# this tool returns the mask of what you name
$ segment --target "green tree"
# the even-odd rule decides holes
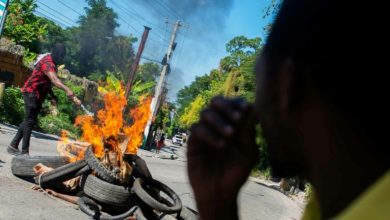
[[[204,98],[199,94],[195,99],[185,110],[184,114],[179,118],[179,122],[181,123],[184,128],[188,129],[191,125],[199,120],[199,116],[201,111],[204,107],[206,103],[205,102]]]
[[[79,70],[76,72],[80,75],[87,75],[90,73],[98,71],[103,72],[107,69],[108,62],[104,62],[107,57],[106,48],[108,44],[113,37],[115,28],[119,26],[116,22],[117,14],[111,8],[107,7],[105,0],[87,0],[89,7],[85,7],[86,15],[80,17],[79,23],[80,25],[77,39],[79,43],[80,49],[77,54],[77,58],[79,61]]]
[[[34,0],[11,0],[8,9],[8,14],[6,22],[4,29],[4,36],[10,38],[16,43],[25,47],[27,51],[30,51],[35,53],[39,53],[39,40],[43,38],[43,36],[47,34],[47,26],[42,24],[42,19],[38,17],[33,13],[37,6]]]
[[[50,50],[52,45],[59,42],[66,42],[68,38],[68,36],[67,32],[54,22],[46,18],[40,18],[41,20],[40,21],[41,25],[45,25],[47,30],[47,34],[42,37],[39,42],[39,46],[40,52],[46,51],[45,52],[51,51]]]
[[[242,62],[249,58],[254,54],[256,54],[259,50],[261,46],[261,40],[259,37],[251,39],[249,39],[244,36],[238,36],[229,41],[226,46],[226,50],[229,54],[228,56],[224,58],[220,61],[220,65],[223,72],[228,72],[235,68],[236,68],[240,67]]]
[[[193,102],[198,95],[199,94],[205,91],[211,90],[210,89],[212,79],[209,75],[205,75],[203,76],[198,76],[194,79],[196,80],[188,86],[186,86],[178,92],[177,97],[177,102],[179,106],[178,110],[179,114],[182,114],[184,110],[189,104]]]
[[[256,83],[255,76],[253,71],[256,58],[261,48],[261,38],[249,39],[243,36],[233,38],[225,47],[229,55],[221,60],[221,70],[213,70],[208,74],[196,78],[194,82],[180,90],[177,96],[178,114],[174,120],[177,124],[177,127],[188,129],[191,125],[199,120],[199,116],[201,111],[214,96],[221,95],[227,97],[240,97],[245,99],[250,102],[254,101]],[[261,159],[255,168],[262,170],[269,170],[269,159],[267,146],[261,134],[261,130],[259,126],[256,140],[259,146],[261,154]]]
[[[166,102],[166,103],[163,104],[157,115],[154,125],[155,128],[159,128],[167,132],[170,125],[171,120],[170,117],[170,113],[172,108],[171,103]]]
[[[157,78],[160,74],[161,68],[158,64],[150,62],[145,62],[147,63],[140,64],[136,75],[136,80],[141,80],[139,81],[145,82],[156,81]]]
[[[133,44],[137,39],[131,36],[129,37],[115,35],[115,29],[120,25],[116,22],[118,15],[112,10],[114,9],[108,7],[105,0],[87,0],[88,5],[85,9],[86,13],[84,16],[80,16],[79,22],[80,26],[78,27],[68,28],[67,33],[69,39],[66,43],[68,51],[68,55],[66,59],[66,64],[72,73],[82,76],[88,76],[93,73],[104,75],[107,70],[114,71],[119,70],[123,73],[128,73],[134,58]]]
[[[271,16],[275,16],[278,11],[280,8],[283,1],[281,0],[271,0],[270,4],[266,7],[265,6],[263,17],[264,18]]]

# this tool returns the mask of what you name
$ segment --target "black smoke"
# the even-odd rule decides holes
[[[184,87],[184,74],[206,74],[203,72],[195,72],[191,71],[191,67],[202,65],[210,65],[210,57],[217,56],[225,48],[217,48],[216,45],[220,45],[220,40],[224,41],[223,36],[226,29],[226,21],[232,9],[235,2],[234,0],[136,0],[132,2],[152,11],[153,21],[162,21],[167,17],[171,24],[177,20],[181,21],[183,25],[179,30],[177,41],[178,45],[174,55],[173,71],[168,80],[169,97],[172,99],[180,88]],[[167,41],[171,32],[172,25],[170,25]],[[211,68],[216,68],[219,66],[214,66]]]

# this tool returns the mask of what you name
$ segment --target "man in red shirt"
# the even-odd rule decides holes
[[[57,43],[52,47],[51,53],[40,55],[34,65],[34,68],[32,74],[25,83],[22,89],[25,105],[26,115],[25,119],[19,127],[17,133],[7,149],[8,153],[15,155],[29,155],[29,150],[30,138],[33,127],[37,124],[37,117],[41,109],[44,100],[47,94],[50,94],[53,106],[57,104],[57,100],[52,90],[52,85],[53,85],[65,91],[68,97],[73,100],[74,95],[73,91],[63,84],[56,75],[57,70],[56,65],[61,63],[65,55],[66,51],[63,44]],[[22,151],[18,150],[18,145],[23,138]],[[80,105],[79,101],[75,101],[75,104]]]

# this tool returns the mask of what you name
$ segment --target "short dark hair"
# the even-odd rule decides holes
[[[380,128],[389,124],[384,124],[384,119],[390,112],[385,110],[388,100],[387,82],[384,70],[388,66],[383,53],[377,50],[387,48],[389,39],[385,29],[388,24],[387,13],[381,13],[386,8],[373,2],[361,1],[310,0],[284,0],[280,10],[276,18],[263,51],[263,55],[267,63],[267,73],[270,78],[276,73],[282,61],[286,58],[292,58],[296,72],[300,79],[311,79],[322,95],[333,103],[336,107],[349,115],[364,132],[371,137],[383,139],[384,130]]]
[[[61,64],[58,62],[62,62],[63,59],[66,54],[66,49],[64,44],[62,43],[56,43],[52,46],[51,50],[51,54],[52,58],[56,65],[57,64]]]

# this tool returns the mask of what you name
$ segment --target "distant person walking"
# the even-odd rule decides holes
[[[158,155],[161,149],[164,145],[165,138],[165,134],[162,134],[157,142],[156,154],[157,153]]]

